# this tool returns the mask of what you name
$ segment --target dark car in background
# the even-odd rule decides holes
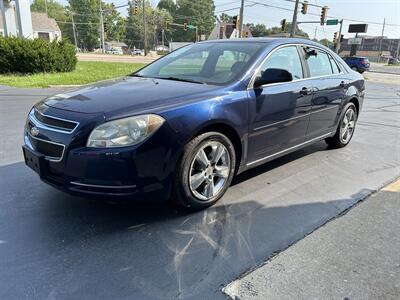
[[[234,175],[324,139],[332,147],[344,147],[351,141],[364,98],[364,80],[361,75],[354,72],[333,52],[317,43],[303,39],[258,38],[253,39],[224,40],[200,42],[179,49],[146,66],[130,76],[84,87],[74,91],[50,97],[36,104],[29,113],[25,128],[25,144],[23,148],[26,164],[38,173],[43,181],[61,190],[81,196],[142,198],[148,196],[169,199],[186,208],[198,209],[210,206],[223,196],[230,184]]]
[[[354,56],[351,56],[347,57],[343,57],[343,59],[351,69],[360,73],[362,73],[366,71],[369,71],[370,65],[370,63],[367,57]]]

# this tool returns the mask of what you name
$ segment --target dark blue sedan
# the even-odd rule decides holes
[[[332,147],[344,147],[351,141],[364,96],[364,81],[361,75],[354,72],[333,52],[317,43],[300,39],[262,39],[223,40],[202,42],[178,49],[127,77],[84,87],[75,91],[50,97],[36,104],[29,113],[25,129],[25,144],[23,148],[26,164],[37,172],[43,181],[66,192],[83,196],[140,198],[151,197],[171,199],[180,206],[193,209],[205,208],[213,204],[225,194],[234,175],[324,139]]]

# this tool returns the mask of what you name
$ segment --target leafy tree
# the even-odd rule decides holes
[[[317,39],[316,41],[321,44],[327,47],[332,48],[333,46],[333,42],[325,38],[318,41]]]
[[[103,4],[102,7],[104,11],[104,23],[107,24],[106,40],[109,41],[120,41],[124,40],[125,36],[126,26],[125,28],[126,23],[126,19],[121,16],[119,12],[115,9],[114,10],[113,4],[109,3],[105,4]]]
[[[172,0],[160,0],[157,6],[157,8],[161,10],[164,9],[167,11],[174,17],[176,13],[177,9],[177,7],[174,1]]]
[[[233,16],[231,16],[225,13],[222,13],[219,18],[222,22],[231,23],[233,23]]]
[[[76,25],[77,37],[79,46],[90,51],[95,48],[99,47],[100,27],[100,4],[98,0],[68,0],[69,4],[69,9],[70,14],[73,14]],[[84,24],[77,24],[82,23]]]
[[[147,40],[148,50],[154,47],[158,42],[161,36],[161,32],[164,27],[165,30],[165,22],[172,22],[172,18],[169,12],[164,9],[155,8],[155,9],[152,8],[149,1],[145,1],[145,10],[147,26]],[[130,2],[128,9],[128,15],[126,24],[126,28],[125,41],[130,47],[143,48],[144,35],[143,16],[143,8],[141,5],[138,10],[138,14],[134,14],[134,5]]]
[[[251,23],[250,24],[246,24],[246,26],[248,26],[251,33],[252,33],[253,37],[264,37],[269,35],[273,32],[272,31],[271,29],[267,29],[265,25],[263,24],[257,24],[255,25]]]

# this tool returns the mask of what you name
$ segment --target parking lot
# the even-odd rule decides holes
[[[226,299],[221,289],[243,273],[263,263],[266,259],[288,247],[400,175],[400,85],[367,82],[365,103],[352,141],[347,148],[331,150],[322,142],[291,154],[244,173],[237,177],[224,198],[212,208],[192,214],[183,214],[165,204],[156,202],[123,204],[98,202],[66,195],[42,183],[34,173],[24,165],[21,149],[23,128],[25,117],[32,103],[61,89],[21,89],[0,87],[0,127],[3,133],[0,144],[0,299],[163,299],[167,298],[198,299]]]

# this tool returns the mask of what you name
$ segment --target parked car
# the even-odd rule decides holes
[[[400,60],[397,58],[392,58],[394,57],[388,59],[388,65],[395,65],[400,64]]]
[[[332,147],[338,148],[346,146],[352,138],[364,98],[364,78],[353,71],[334,53],[327,48],[308,40],[279,38],[271,39],[247,39],[207,41],[180,48],[125,78],[103,82],[47,98],[34,105],[28,116],[25,129],[23,150],[26,164],[38,173],[44,182],[69,193],[89,197],[168,198],[185,208],[198,209],[210,206],[223,196],[235,175],[311,144],[324,140]]]
[[[131,52],[132,55],[142,55],[143,57],[144,53],[144,50],[138,49],[133,49]]]
[[[115,48],[111,48],[111,49],[105,52],[108,54],[110,54],[123,55],[123,51],[122,48],[118,48],[119,47]]]
[[[362,73],[366,71],[369,71],[370,63],[367,57],[351,56],[347,57],[343,57],[343,60],[348,64],[351,69],[360,73]]]

